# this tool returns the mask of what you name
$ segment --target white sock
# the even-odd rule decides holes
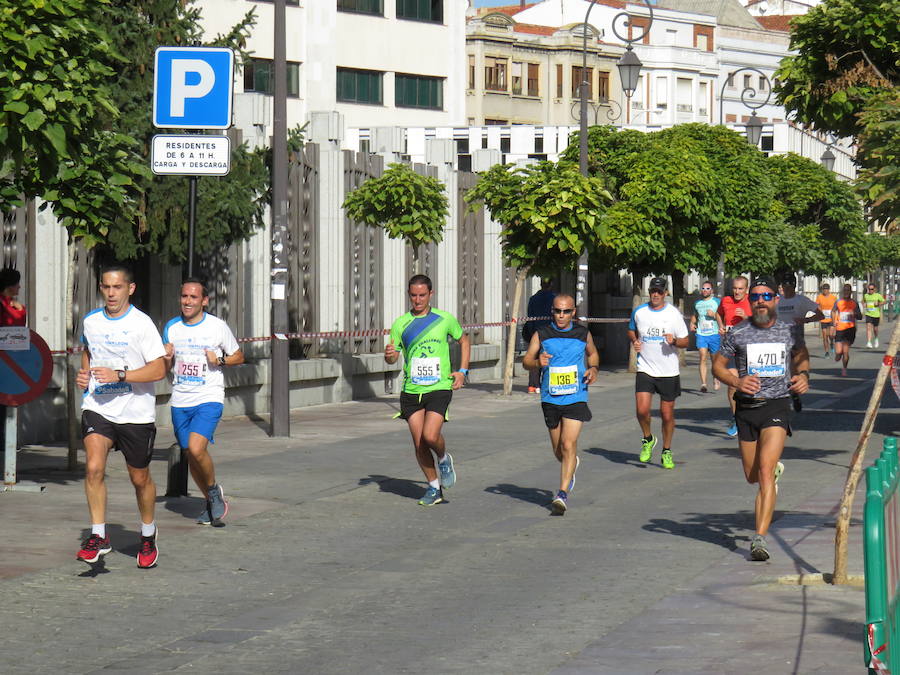
[[[155,521],[152,521],[150,524],[141,523],[141,536],[145,537],[149,537],[154,535],[156,531]]]
[[[105,523],[101,523],[97,524],[92,524],[91,532],[96,535],[102,538],[106,538],[105,527]]]
[[[439,479],[436,479],[432,481],[429,481],[429,486],[435,488],[439,488],[440,484]]]

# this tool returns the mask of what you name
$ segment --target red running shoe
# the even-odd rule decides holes
[[[111,552],[111,547],[109,537],[102,538],[96,534],[91,534],[84,542],[81,548],[76,555],[76,559],[81,560],[87,563],[94,563],[98,561],[101,556]]]
[[[158,534],[158,527],[157,530],[153,535],[148,537],[142,536],[140,548],[137,558],[137,566],[140,568],[151,568],[156,566],[159,553],[156,543],[156,539]]]

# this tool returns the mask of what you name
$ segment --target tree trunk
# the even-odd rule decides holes
[[[632,272],[632,311],[638,307],[642,302],[642,293],[641,291],[644,275],[636,272]],[[636,367],[637,355],[630,341],[629,342],[629,355],[628,370],[631,374],[636,372]]]
[[[674,305],[682,315],[686,315],[684,302],[685,294],[684,281],[685,277],[684,273],[679,271],[673,271],[672,276],[672,296]],[[678,349],[679,367],[684,367],[686,362],[686,349]]]
[[[76,378],[80,365],[81,355],[67,352],[64,357],[66,366],[66,394],[68,447],[67,458],[67,470],[74,471],[77,467],[77,454],[80,447],[80,429]],[[66,289],[66,348],[75,344],[74,307],[74,287],[76,275],[76,244],[70,240],[68,244],[68,268]]]
[[[505,364],[503,382],[503,394],[507,396],[511,394],[514,363],[515,346],[518,332],[518,316],[524,288],[524,283],[528,273],[528,268],[518,268],[516,274],[516,282],[512,306],[510,310],[511,316],[511,324],[508,331],[506,360]]]
[[[833,584],[844,584],[848,583],[847,560],[848,533],[855,493],[862,470],[862,466],[868,441],[871,434],[891,367],[883,363],[878,373],[862,426],[857,446],[851,460],[837,518],[835,538],[835,552]],[[886,356],[893,358],[900,344],[900,324],[896,324],[887,349]]]
[[[413,262],[412,267],[413,275],[421,274],[420,265],[421,265],[419,253],[420,247],[418,246],[412,246]]]

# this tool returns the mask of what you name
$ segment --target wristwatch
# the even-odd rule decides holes
[[[118,382],[125,382],[126,380],[126,371],[124,370],[118,370],[114,371],[116,372],[118,378]]]
[[[218,364],[220,367],[224,367],[226,364],[226,360],[224,356],[219,356],[217,360]]]

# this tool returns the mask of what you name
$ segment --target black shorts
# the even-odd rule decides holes
[[[739,398],[736,402],[735,421],[737,426],[739,440],[749,442],[757,441],[761,430],[768,427],[780,427],[786,429],[789,436],[792,435],[790,423],[792,415],[792,404],[790,398],[770,399],[757,407],[747,407],[741,403]]]
[[[583,401],[564,405],[542,402],[542,407],[545,423],[548,429],[553,429],[560,425],[562,418],[566,418],[583,422],[589,422],[592,418],[592,414],[586,402]]]
[[[449,421],[448,411],[452,396],[452,390],[437,390],[420,394],[401,392],[400,399],[400,403],[401,413],[396,416],[407,421],[413,413],[423,409],[427,412],[435,412],[444,417],[445,421]]]
[[[643,372],[638,372],[636,377],[635,386],[636,393],[644,392],[652,394],[655,393],[659,394],[662,401],[673,401],[681,395],[680,376],[664,377],[653,377]]]
[[[868,316],[868,314],[865,318],[866,323],[877,327],[880,323],[880,317]]]
[[[82,438],[92,434],[99,434],[111,440],[115,449],[121,451],[128,466],[135,468],[146,468],[152,459],[153,449],[156,433],[156,427],[154,423],[133,424],[120,424],[111,422],[98,413],[86,409],[82,415]]]
[[[854,343],[856,336],[856,327],[835,331],[834,342],[844,342],[850,345]]]

